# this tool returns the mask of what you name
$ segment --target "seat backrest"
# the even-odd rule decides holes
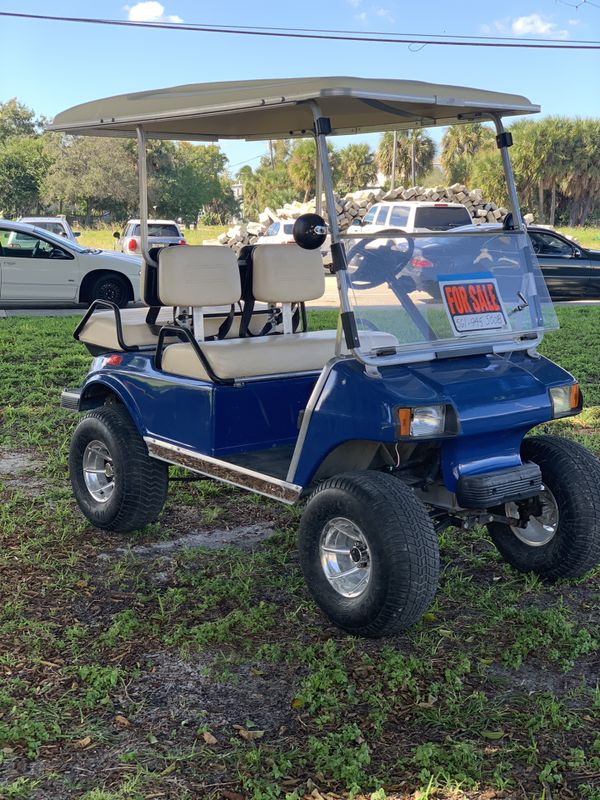
[[[295,244],[291,245],[257,245],[253,252],[253,295],[256,300],[273,304],[282,303],[283,330],[285,334],[293,332],[291,303],[299,303],[320,298],[325,292],[325,278],[322,257],[319,250],[306,250]]]
[[[208,306],[233,305],[240,300],[241,289],[239,271],[236,256],[230,248],[222,246],[202,245],[204,246],[182,246],[163,248],[158,255],[158,295],[162,305],[178,307],[192,307],[194,320],[194,337],[199,340],[204,339],[203,326],[203,309]]]

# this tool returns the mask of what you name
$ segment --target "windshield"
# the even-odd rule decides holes
[[[69,249],[78,253],[90,252],[90,248],[83,247],[69,239],[63,236],[56,235],[50,231],[36,227],[33,228],[34,232],[48,241],[61,247]],[[19,233],[15,234],[18,238]],[[24,232],[20,235],[26,235]]]
[[[439,205],[417,208],[415,218],[415,228],[423,228],[436,231],[445,231],[459,226],[463,226],[471,223],[471,218],[466,208],[446,207]]]
[[[180,234],[177,226],[173,224],[149,223],[148,226],[148,235],[151,237],[180,238]],[[135,227],[132,235],[136,236],[140,236],[140,226],[138,223]]]
[[[383,352],[375,351],[374,355],[389,355],[434,349],[435,354],[489,344],[489,349],[508,350],[527,346],[542,330],[559,327],[545,284],[527,235],[521,232],[489,231],[472,233],[424,234],[381,235],[351,234],[343,237],[348,259],[349,299],[354,310],[360,338],[363,332],[360,352],[367,355],[370,338],[366,332],[376,330],[392,334]]]

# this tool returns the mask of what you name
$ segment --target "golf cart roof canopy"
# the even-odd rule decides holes
[[[488,118],[492,115],[507,116],[535,113],[541,109],[522,96],[478,89],[415,81],[345,77],[312,77],[192,84],[115,96],[77,105],[57,115],[48,129],[81,135],[134,137],[137,126],[141,125],[149,138],[182,139],[209,141],[228,138],[258,140],[304,136],[313,129],[313,116],[308,101],[317,101],[323,117],[330,117],[333,135],[451,124]]]

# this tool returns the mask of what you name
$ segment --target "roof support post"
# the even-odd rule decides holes
[[[321,168],[322,180],[327,206],[331,244],[333,269],[335,273],[340,301],[340,321],[347,347],[353,351],[360,346],[354,313],[349,301],[349,284],[345,251],[341,242],[334,197],[332,171],[328,156],[327,141],[327,135],[331,130],[330,120],[322,116],[321,109],[316,101],[309,101],[314,121],[314,131],[317,149],[317,154]],[[341,351],[341,338],[339,330],[336,342],[336,357]]]
[[[533,328],[543,328],[544,324],[543,316],[535,279],[535,269],[533,252],[529,242],[526,226],[522,216],[515,183],[513,170],[508,151],[508,147],[512,145],[512,135],[505,130],[501,116],[493,113],[492,117],[497,131],[496,141],[500,152],[507,185],[514,227],[522,233],[522,246],[523,254],[529,275],[529,285],[527,294],[531,300],[529,308]]]
[[[506,132],[500,115],[493,114],[492,116],[497,132],[497,141],[501,156],[506,180],[508,188],[509,200],[513,217],[513,221],[517,229],[525,231],[526,230],[521,212],[517,194],[512,166],[508,152],[508,147],[512,142],[512,137]]]
[[[153,267],[157,267],[157,262],[150,257],[148,245],[148,203],[146,141],[146,137],[142,125],[136,125],[138,152],[138,175],[139,197],[140,229],[140,240],[142,255],[146,263]]]

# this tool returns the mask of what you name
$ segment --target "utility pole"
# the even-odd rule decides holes
[[[398,135],[396,129],[393,132],[393,145],[392,158],[391,177],[390,190],[393,190],[395,187],[396,165],[397,155],[397,147]]]
[[[416,187],[416,137],[415,132],[413,129],[411,140],[411,177],[412,185]]]
[[[274,162],[273,143],[271,139],[269,141],[269,149],[270,155],[271,169],[274,169]]]

